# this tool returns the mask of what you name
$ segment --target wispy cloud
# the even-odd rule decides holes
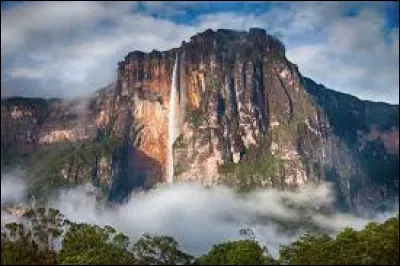
[[[353,94],[363,99],[386,101],[392,103],[398,103],[399,91],[399,83],[398,28],[385,33],[385,21],[381,14],[369,8],[365,8],[359,11],[355,16],[343,18],[336,18],[326,29],[327,37],[325,41],[294,47],[288,51],[288,57],[298,64],[303,73],[331,88]]]
[[[70,219],[77,222],[87,222],[102,225],[110,225],[129,235],[133,241],[137,240],[143,233],[148,232],[155,234],[166,234],[175,237],[185,249],[194,254],[199,255],[207,251],[213,244],[228,240],[240,239],[239,229],[252,228],[257,240],[267,247],[274,256],[278,255],[279,245],[288,244],[306,231],[308,225],[315,225],[333,234],[344,227],[349,226],[360,230],[370,220],[338,213],[327,213],[322,211],[330,206],[334,200],[329,186],[307,186],[293,192],[285,192],[272,189],[261,190],[246,196],[238,195],[230,189],[222,187],[207,188],[192,184],[176,184],[133,195],[127,203],[110,209],[96,203],[93,197],[88,192],[91,187],[86,187],[65,191],[59,197],[52,205],[57,208]],[[392,213],[386,213],[372,219],[381,221],[389,217]],[[290,224],[291,232],[284,232],[281,227],[283,223]],[[299,209],[289,207],[289,205],[295,206]]]
[[[199,255],[208,251],[213,244],[228,240],[234,240],[244,238],[239,232],[242,229],[252,228],[255,239],[267,247],[273,256],[278,256],[279,247],[290,243],[299,237],[308,229],[316,227],[325,232],[333,235],[346,226],[361,230],[369,221],[383,221],[397,214],[398,208],[392,212],[382,213],[375,213],[372,218],[363,218],[352,215],[335,212],[332,205],[335,200],[330,184],[309,184],[294,191],[282,191],[270,188],[260,190],[247,194],[238,194],[229,188],[220,186],[208,188],[193,184],[176,184],[160,186],[147,192],[135,192],[124,204],[111,206],[96,200],[97,189],[90,185],[81,186],[76,188],[60,190],[55,198],[49,199],[48,206],[59,209],[70,221],[96,224],[101,226],[110,225],[129,236],[134,243],[144,233],[171,235],[178,240],[184,249],[193,254]],[[18,217],[8,213],[3,208],[5,203],[13,203],[31,205],[31,202],[25,202],[27,185],[24,181],[22,172],[14,172],[1,175],[2,209],[1,216],[2,224],[18,221]]]

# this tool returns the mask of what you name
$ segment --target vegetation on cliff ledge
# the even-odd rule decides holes
[[[194,110],[189,110],[187,113],[187,118],[192,125],[196,128],[200,127],[200,126],[205,118],[204,114],[201,109],[196,109]]]
[[[260,160],[250,161],[243,161],[236,163],[231,163],[220,165],[218,169],[218,172],[221,177],[221,182],[226,185],[231,186],[237,187],[241,191],[246,191],[257,188],[262,187],[268,184],[279,184],[280,180],[279,170],[282,160],[277,157],[273,155],[267,155]]]
[[[46,195],[58,188],[74,186],[90,181],[94,178],[94,168],[97,167],[98,162],[101,157],[107,158],[111,161],[113,153],[118,150],[122,143],[120,139],[115,137],[111,137],[96,141],[87,140],[74,143],[70,142],[60,143],[47,147],[43,147],[30,156],[26,164],[26,173],[28,173],[28,182],[31,186],[29,194],[37,196],[42,196]]]

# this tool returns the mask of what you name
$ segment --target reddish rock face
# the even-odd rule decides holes
[[[363,150],[368,143],[371,142],[378,141],[383,143],[386,153],[396,155],[400,154],[399,153],[399,132],[398,128],[394,127],[393,126],[390,130],[382,131],[380,129],[376,124],[373,124],[370,128],[369,132],[366,134],[362,132],[359,132],[360,150]]]
[[[214,134],[213,152],[195,152],[193,160],[198,160],[194,165],[194,169],[203,162],[206,157],[216,157],[210,164],[229,162],[232,158],[232,152],[240,152],[251,145],[259,147],[261,142],[267,143],[268,116],[267,93],[264,84],[268,73],[275,74],[265,66],[273,61],[274,56],[282,57],[284,53],[284,47],[279,41],[266,34],[265,31],[253,29],[249,33],[222,30],[215,32],[210,30],[192,37],[190,43],[183,43],[179,49],[175,49],[165,52],[154,51],[148,54],[137,52],[130,53],[119,65],[119,72],[116,90],[115,105],[117,110],[124,101],[132,103],[134,120],[142,130],[138,134],[138,141],[137,145],[144,153],[160,162],[162,166],[166,168],[169,98],[172,80],[172,70],[178,54],[179,105],[181,120],[179,129],[183,130],[184,124],[191,120],[192,113],[197,112],[199,125],[201,129],[195,138],[190,141],[201,150],[200,146],[208,145],[203,139],[208,134]],[[124,120],[123,110],[119,110],[117,116],[115,129],[117,132]],[[288,102],[287,96],[278,89],[275,97],[281,98],[282,102],[281,106]],[[211,175],[217,175],[217,164],[211,172],[207,171]],[[227,104],[226,108],[229,112],[222,114],[223,104]],[[223,142],[230,142],[229,147],[222,148]],[[224,131],[231,131],[229,136],[222,137]],[[198,129],[191,127],[187,127],[193,131]],[[223,122],[220,116],[225,116]],[[279,115],[279,110],[275,109]]]
[[[174,63],[178,56],[178,104],[177,108],[179,136],[174,145],[175,180],[197,182],[208,185],[220,183],[224,180],[231,184],[256,182],[254,186],[274,186],[282,188],[296,187],[312,180],[328,180],[334,182],[338,192],[349,209],[362,204],[363,191],[371,191],[365,187],[387,192],[388,198],[397,185],[398,161],[398,107],[362,101],[354,97],[331,91],[302,76],[295,65],[286,59],[284,45],[261,29],[251,29],[248,33],[228,30],[208,31],[197,34],[178,48],[163,52],[154,51],[150,53],[136,52],[129,53],[119,65],[117,82],[97,92],[84,104],[40,100],[40,104],[33,105],[12,102],[2,103],[2,146],[17,152],[28,152],[38,145],[66,140],[74,142],[81,140],[98,138],[101,132],[107,132],[123,140],[125,150],[113,164],[123,161],[116,172],[125,172],[118,186],[131,188],[133,183],[148,187],[166,179],[169,101]],[[230,164],[240,166],[272,158],[280,165],[261,177],[257,171],[247,172],[245,177],[240,177],[238,172],[220,174],[221,165]],[[381,163],[379,156],[384,160],[388,178],[383,182],[376,182],[378,173],[370,166]],[[142,173],[139,177],[128,177],[135,172]],[[101,168],[107,169],[104,158]],[[135,178],[145,179],[136,183]],[[382,118],[376,114],[386,114]]]

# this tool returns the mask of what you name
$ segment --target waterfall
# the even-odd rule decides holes
[[[177,89],[178,86],[177,81],[178,59],[178,54],[177,56],[174,65],[172,79],[170,95],[169,107],[168,122],[168,142],[167,153],[168,151],[167,158],[167,183],[172,184],[174,180],[174,171],[173,148],[173,144],[177,137],[178,133],[176,122]]]
[[[180,77],[185,77],[185,68],[180,66],[183,66],[181,62],[184,60],[184,53],[179,59],[179,97],[180,113],[179,125],[179,129],[181,129],[184,123],[185,115],[186,111],[185,106],[186,108],[186,98],[184,86],[183,79]]]

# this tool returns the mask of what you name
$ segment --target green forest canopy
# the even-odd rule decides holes
[[[307,233],[291,244],[281,247],[279,256],[276,260],[270,256],[266,247],[261,247],[258,242],[251,240],[228,241],[223,243],[216,244],[205,254],[197,258],[183,251],[176,240],[169,236],[144,234],[136,243],[131,243],[129,237],[108,226],[102,227],[84,223],[74,223],[65,218],[57,209],[51,209],[40,208],[26,211],[23,216],[23,224],[15,223],[6,224],[2,229],[1,236],[1,264],[95,264],[156,265],[267,265],[280,264],[284,265],[299,264],[329,264],[333,265],[348,264],[382,264],[399,265],[399,216],[391,218],[381,224],[375,223],[370,223],[360,232],[347,227],[334,238],[325,234]],[[57,243],[62,244],[61,249],[57,249]]]

